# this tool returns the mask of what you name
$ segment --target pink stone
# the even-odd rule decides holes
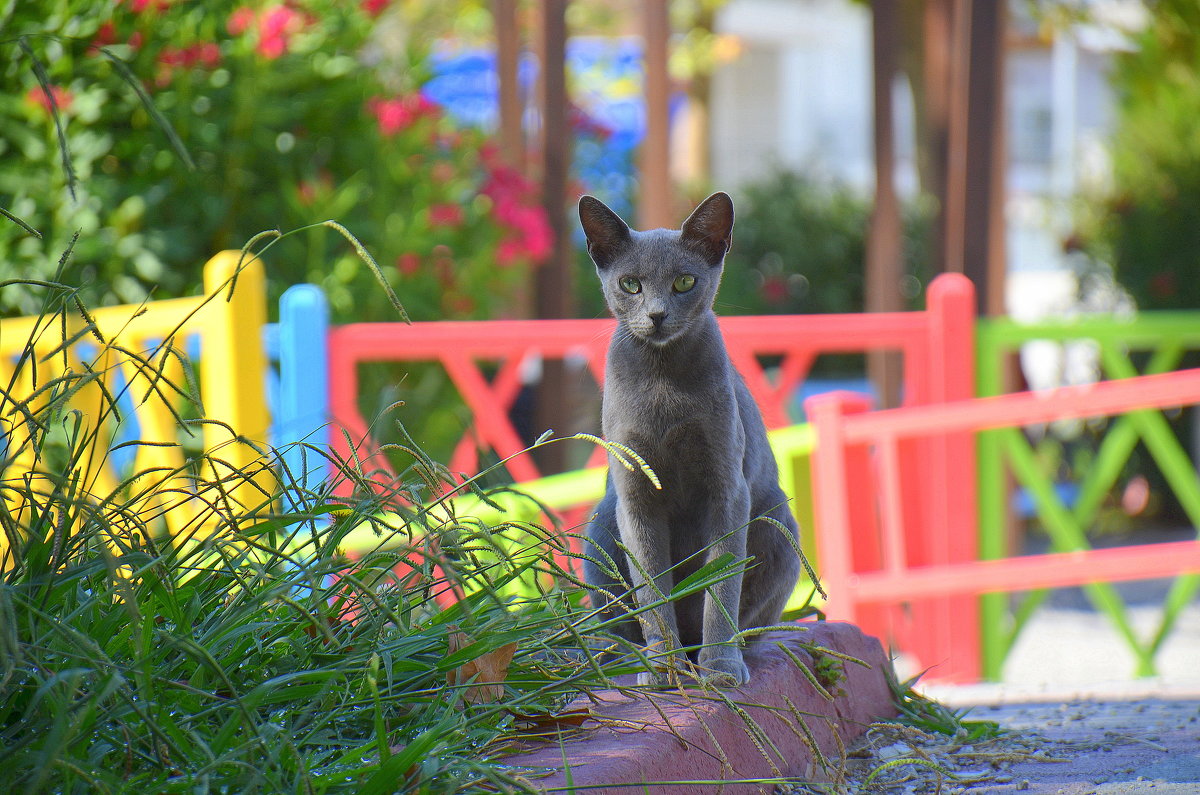
[[[773,791],[774,785],[698,783],[789,776],[818,781],[830,779],[810,751],[797,721],[802,718],[825,758],[837,765],[841,748],[850,743],[874,720],[893,717],[896,712],[884,673],[891,664],[877,639],[864,635],[857,627],[846,623],[805,622],[805,632],[773,632],[752,646],[747,656],[752,679],[745,687],[721,692],[756,724],[762,735],[719,696],[702,690],[601,691],[591,709],[600,718],[584,725],[596,727],[563,743],[551,742],[501,761],[510,768],[528,768],[530,784],[544,791],[569,792],[575,786],[588,795],[627,795],[649,784],[649,791],[666,795],[705,795],[719,791],[727,795]],[[837,661],[845,676],[838,686],[845,692],[830,701],[820,695],[778,644],[783,643],[812,669],[812,656],[800,644],[814,644],[867,662],[871,668]],[[563,764],[564,755],[569,765],[569,778]],[[586,699],[571,706],[587,706]]]

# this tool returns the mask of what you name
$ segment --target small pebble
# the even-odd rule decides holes
[[[1016,785],[1014,789],[1023,791],[1024,790],[1029,790],[1031,786],[1029,780],[1025,779],[1021,779]]]

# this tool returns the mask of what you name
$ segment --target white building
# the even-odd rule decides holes
[[[712,159],[714,184],[736,187],[781,167],[835,178],[870,193],[873,187],[871,18],[869,4],[840,0],[731,0],[717,15],[717,32],[738,37],[743,54],[714,74],[712,105]],[[1007,46],[1006,129],[1009,162],[1006,205],[1008,266],[1013,289],[1038,272],[1039,289],[1020,291],[1045,295],[1045,282],[1071,283],[1061,276],[1065,268],[1061,242],[1071,232],[1070,201],[1082,192],[1100,190],[1108,181],[1105,143],[1112,120],[1112,97],[1105,75],[1111,52],[1123,46],[1122,32],[1141,23],[1145,9],[1137,0],[1106,0],[1086,3],[1087,24],[1055,25],[1029,17],[1028,3],[1012,2]],[[896,86],[897,182],[902,194],[914,192],[917,182],[913,160],[912,101],[906,85]],[[1011,308],[1024,315],[1032,309],[1024,299]]]

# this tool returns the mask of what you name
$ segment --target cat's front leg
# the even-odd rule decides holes
[[[655,668],[638,675],[638,685],[664,687],[676,684],[681,661],[677,651],[680,645],[676,614],[673,605],[665,600],[671,591],[674,579],[670,560],[669,529],[664,516],[623,498],[618,505],[617,516],[620,538],[628,551],[630,579],[638,608],[647,608],[637,615],[648,654]]]
[[[743,659],[742,647],[736,639],[742,592],[743,574],[739,572],[708,588],[705,595],[703,613],[703,648],[699,651],[698,659],[701,675],[706,682],[721,687],[735,687],[748,683],[750,676],[749,670]],[[719,507],[714,513],[709,538],[718,539],[708,547],[705,557],[706,563],[727,553],[740,561],[746,559],[750,501],[749,490],[744,481],[739,481],[716,503]]]

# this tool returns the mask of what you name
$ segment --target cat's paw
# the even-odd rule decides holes
[[[663,668],[656,668],[651,670],[638,673],[636,681],[638,686],[657,689],[669,688],[678,684],[677,678],[672,677],[672,673],[669,669]]]
[[[701,681],[707,685],[724,688],[729,687],[738,687],[747,683],[750,678],[750,672],[743,659],[741,651],[736,649],[721,649],[719,655],[705,655],[702,651],[699,663],[699,672]]]

